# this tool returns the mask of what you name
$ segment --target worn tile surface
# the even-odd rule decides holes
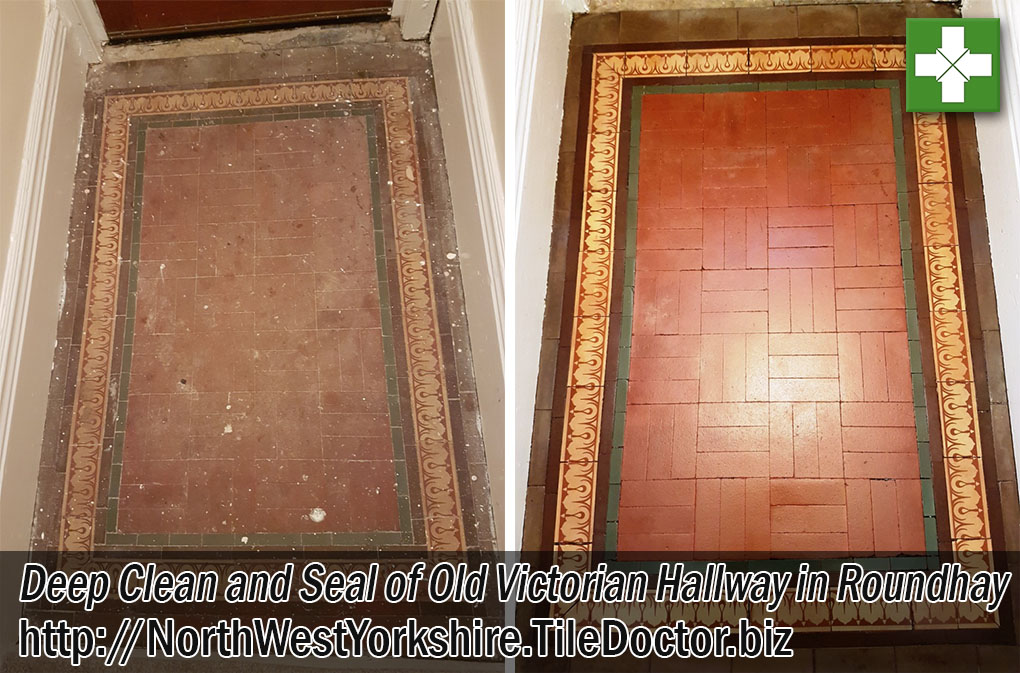
[[[35,530],[37,548],[208,547],[474,548],[491,546],[491,517],[453,224],[427,52],[417,44],[400,42],[388,23],[377,27],[311,28],[254,37],[183,41],[163,59],[159,48],[122,47],[90,75],[67,272],[68,295],[59,329]]]

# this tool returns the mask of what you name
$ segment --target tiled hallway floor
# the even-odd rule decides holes
[[[96,123],[83,140],[76,198],[81,211],[72,224],[68,296],[57,352],[36,532],[40,547],[70,549],[122,547],[399,548],[459,549],[491,546],[489,506],[457,257],[428,57],[418,45],[398,41],[390,25],[289,31],[277,46],[234,53],[108,63],[91,76],[87,106]]]
[[[916,313],[906,313],[897,194],[894,117],[889,88],[649,94],[641,101],[634,281],[623,290],[634,295],[631,334],[621,334],[619,358],[628,375],[623,433],[618,538],[618,551],[818,551],[862,553],[916,551],[925,549],[915,407],[910,351],[917,339]]]

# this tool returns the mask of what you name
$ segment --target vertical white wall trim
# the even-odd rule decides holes
[[[56,6],[73,36],[81,54],[87,63],[94,64],[101,60],[102,48],[108,39],[105,28],[98,10],[95,0],[56,0]]]
[[[48,3],[27,123],[8,251],[0,291],[0,499],[2,518],[0,529],[0,550],[26,549],[29,541],[45,406],[59,303],[64,258],[60,253],[66,245],[77,143],[80,138],[86,59],[75,47],[76,33],[84,30],[81,24],[70,24],[53,0]]]
[[[509,211],[509,267],[514,272],[510,324],[514,334],[515,349],[509,360],[514,377],[508,422],[508,435],[515,456],[513,482],[513,543],[520,544],[522,539],[537,381],[546,295],[556,179],[563,112],[563,101],[573,9],[585,7],[579,0],[518,0],[515,31],[518,53],[515,64],[517,81],[513,160],[517,169],[509,172],[513,195]]]
[[[437,8],[438,0],[394,0],[391,10],[391,17],[398,19],[400,23],[402,37],[406,40],[417,40],[427,38],[431,30]]]
[[[1016,464],[1020,466],[1020,441],[1015,440],[1020,427],[1020,264],[1020,231],[1017,227],[1017,214],[1020,210],[1020,87],[1020,17],[1015,0],[968,0],[963,7],[964,17],[999,17],[1001,34],[1000,86],[1001,106],[998,113],[974,113],[978,142],[1002,350]]]
[[[36,247],[42,222],[43,189],[45,184],[50,142],[54,122],[61,63],[67,27],[60,14],[51,7],[47,11],[30,108],[10,240],[0,295],[0,475],[4,475],[9,453],[12,449],[10,439],[14,403],[21,353],[27,318]]]
[[[505,515],[507,504],[505,497],[506,452],[504,414],[505,401],[504,298],[504,193],[501,139],[504,116],[501,66],[504,56],[502,33],[493,23],[503,17],[502,7],[493,3],[477,3],[473,0],[443,0],[438,8],[430,39],[431,51],[447,172],[449,179],[461,274],[463,279],[466,317],[471,344],[497,545],[501,549],[506,542]]]
[[[480,66],[480,58],[470,0],[452,0],[447,3],[452,34],[453,51],[460,85],[461,101],[467,126],[468,149],[471,164],[474,168],[475,188],[494,313],[493,318],[496,323],[501,372],[504,364],[504,198],[503,172],[496,149],[496,141],[488,112],[488,100]]]

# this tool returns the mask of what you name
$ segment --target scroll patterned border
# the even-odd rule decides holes
[[[82,349],[77,375],[60,526],[60,549],[66,551],[89,551],[92,547],[104,420],[107,410],[123,216],[129,127],[132,116],[257,108],[344,101],[379,101],[384,112],[402,311],[427,542],[430,550],[460,550],[466,546],[435,302],[413,117],[407,78],[378,78],[253,86],[109,96],[105,102],[93,239],[83,330]]]
[[[905,53],[903,45],[811,45],[594,53],[585,154],[585,167],[578,267],[553,538],[555,557],[561,564],[575,568],[588,568],[592,546],[602,402],[605,380],[612,275],[622,91],[625,78],[810,73],[904,71]],[[991,545],[970,350],[946,130],[944,115],[914,115],[927,282],[944,449],[943,457],[951,522],[953,552],[969,559],[971,568],[986,564]],[[863,614],[864,607],[830,604],[814,615],[791,620],[803,628],[822,630],[866,628],[921,628],[944,625],[994,626],[998,617],[952,610],[952,614],[920,615],[931,606],[912,606],[898,614]],[[573,606],[573,616],[586,611],[592,619],[608,614],[603,605]],[[722,620],[726,609],[720,604],[682,607],[682,611],[714,610]],[[666,608],[643,605],[633,609],[657,614]],[[656,622],[647,615],[634,614],[638,622]],[[709,615],[686,615],[707,624]],[[792,604],[787,611],[805,610]]]

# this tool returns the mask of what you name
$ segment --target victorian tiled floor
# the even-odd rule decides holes
[[[110,59],[90,75],[86,117],[95,121],[83,136],[68,266],[68,301],[61,321],[40,487],[35,543],[41,548],[196,547],[464,549],[491,546],[491,521],[455,242],[428,56],[416,44],[400,42],[393,24],[290,31],[256,40],[260,47],[226,38],[181,42],[170,58]]]
[[[898,213],[893,114],[888,88],[645,94],[641,99],[632,331],[621,335],[621,359],[629,358],[618,518],[619,551],[821,551],[863,553],[924,550],[922,499]]]

